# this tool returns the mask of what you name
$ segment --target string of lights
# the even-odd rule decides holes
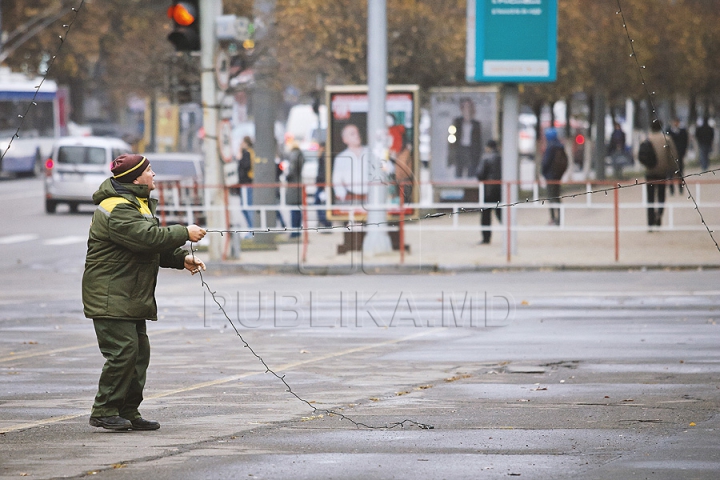
[[[616,0],[618,9],[616,13],[622,20],[622,25],[628,40],[629,47],[631,52],[630,55],[634,60],[639,72],[641,82],[651,107],[651,111],[653,115],[653,122],[661,122],[657,115],[656,107],[653,98],[657,92],[651,90],[646,82],[644,73],[645,65],[641,65],[634,44],[635,43],[630,34],[620,0]],[[713,231],[706,222],[695,198],[690,190],[686,188],[688,195],[688,199],[692,201],[701,221],[717,250],[720,252],[720,246],[714,236]],[[665,142],[664,147],[667,155],[671,156],[667,134],[663,128],[662,133]],[[675,175],[679,173],[680,169],[680,165],[678,157],[671,160],[673,160],[677,168]],[[686,187],[683,176],[682,181],[682,185]],[[716,171],[712,171],[713,175]]]
[[[531,199],[527,197],[523,200],[507,203],[498,202],[491,207],[466,208],[461,206],[457,211],[428,213],[422,216],[405,218],[403,222],[420,222],[437,218],[476,213],[480,213],[487,209],[506,208],[511,208],[521,204],[543,204],[557,200],[568,199],[603,193],[606,197],[612,191],[641,186],[667,183],[669,180],[649,180],[641,181],[635,178],[634,182],[625,184],[617,183],[615,186],[565,194],[560,196],[536,198]],[[338,230],[346,230],[351,231],[358,228],[389,226],[395,226],[398,220],[389,220],[391,221],[367,223],[369,222],[348,223],[344,225],[336,225],[290,228],[286,227],[278,228],[252,229],[207,229],[207,233],[218,233],[222,235],[228,233],[249,234],[253,236],[257,234],[315,232]],[[688,174],[676,178],[681,180],[686,187],[685,178],[698,177],[710,174],[716,175],[720,168],[716,168],[707,171]],[[703,220],[703,224],[711,235],[715,232],[710,229]],[[688,199],[694,199],[689,191]],[[697,202],[694,209],[699,210]],[[720,250],[716,241],[715,246]]]
[[[0,155],[0,161],[2,161],[11,147],[14,140],[19,137],[25,123],[25,119],[33,106],[37,106],[36,98],[62,48],[78,15],[85,4],[85,0],[81,0],[78,8],[72,7],[71,10],[73,17],[67,24],[62,24],[65,29],[64,35],[59,35],[59,43],[53,55],[50,56],[45,72],[41,74],[41,79],[35,87],[35,91],[33,97],[27,106],[24,113],[18,115],[19,119],[19,123],[6,148]]]
[[[265,371],[278,379],[284,386],[287,392],[301,402],[311,408],[314,414],[324,414],[330,416],[336,416],[343,420],[349,421],[357,427],[362,427],[372,429],[391,429],[408,425],[412,426],[416,426],[422,429],[434,429],[432,425],[408,419],[383,425],[371,425],[357,421],[336,410],[319,408],[296,393],[285,379],[285,375],[281,375],[272,369],[267,363],[249,344],[242,335],[216,296],[216,292],[211,289],[209,285],[205,280],[201,270],[197,270],[200,276],[202,287],[206,289],[209,294],[242,343],[250,352],[264,367]],[[195,249],[191,243],[191,254],[194,258]]]

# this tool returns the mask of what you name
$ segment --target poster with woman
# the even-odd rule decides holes
[[[400,204],[416,203],[418,198],[419,163],[418,156],[418,134],[419,110],[417,105],[419,86],[388,86],[386,101],[386,123],[387,129],[379,139],[368,139],[367,118],[369,105],[367,86],[332,86],[326,88],[328,111],[328,129],[325,163],[329,185],[327,198],[328,218],[333,220],[364,219],[367,213],[363,206],[367,203],[369,187],[377,183],[384,185],[386,194],[385,203],[389,207],[388,214],[392,216],[400,214]],[[370,144],[377,145],[375,153],[380,160],[377,166],[372,165]],[[411,209],[405,209],[405,213],[409,215],[415,212]]]

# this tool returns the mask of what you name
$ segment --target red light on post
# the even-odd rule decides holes
[[[179,3],[172,6],[168,9],[168,17],[172,19],[179,25],[183,26],[187,26],[192,25],[195,20],[195,13],[193,7],[183,3]]]
[[[173,45],[178,52],[200,51],[200,27],[199,23],[200,9],[199,0],[174,0],[172,4],[167,11],[167,15],[173,21],[174,27],[173,31],[168,35],[168,39]]]
[[[585,139],[583,135],[582,134],[578,134],[575,139],[576,143],[579,145],[583,145],[585,141]]]
[[[47,158],[45,165],[46,169],[50,170],[54,167],[54,163],[52,159],[50,157],[48,160]]]

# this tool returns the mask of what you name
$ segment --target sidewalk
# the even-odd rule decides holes
[[[493,217],[493,232],[491,245],[480,245],[479,213],[460,213],[454,228],[452,217],[429,218],[406,223],[405,242],[410,248],[402,260],[398,251],[367,258],[359,251],[338,254],[337,250],[347,229],[338,224],[331,234],[309,231],[307,250],[304,262],[302,238],[290,241],[287,234],[277,234],[277,251],[243,251],[238,259],[228,259],[219,265],[226,269],[244,271],[268,270],[281,272],[322,273],[350,273],[369,268],[404,272],[463,271],[502,269],[541,269],[716,268],[720,267],[720,253],[709,233],[703,227],[699,215],[686,195],[668,195],[662,228],[649,232],[646,226],[646,210],[640,207],[643,187],[638,186],[619,190],[620,204],[635,204],[638,208],[621,208],[619,212],[619,230],[616,261],[613,195],[594,194],[591,199],[594,209],[585,208],[588,196],[581,194],[574,198],[564,199],[562,205],[566,208],[562,227],[547,226],[549,203],[528,203],[512,208],[511,215],[516,216],[516,247],[508,259],[506,228]],[[720,185],[703,186],[700,210],[710,228],[720,232],[720,209],[708,203],[720,197]],[[424,217],[427,211],[414,216]],[[360,232],[363,227],[359,226],[353,229]],[[716,241],[720,233],[713,233]],[[671,215],[673,227],[669,227]]]

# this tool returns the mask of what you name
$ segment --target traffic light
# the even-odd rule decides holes
[[[168,17],[172,19],[174,24],[173,31],[168,35],[168,39],[174,46],[177,51],[196,51],[200,50],[200,43],[199,0],[175,0],[168,10]]]

